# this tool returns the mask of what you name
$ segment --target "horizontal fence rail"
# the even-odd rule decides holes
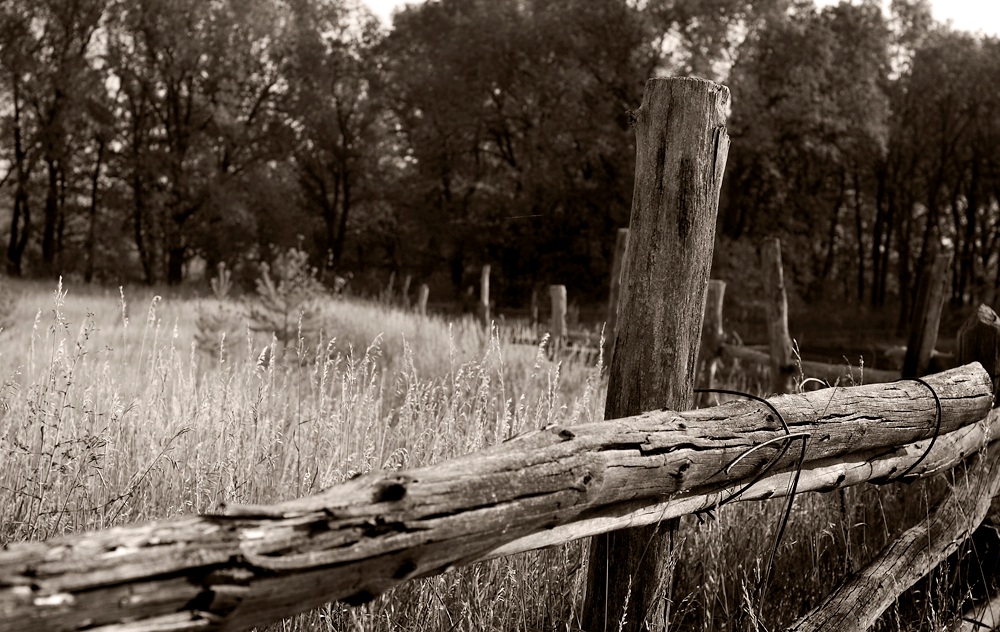
[[[12,544],[0,553],[0,630],[78,630],[110,625],[106,630],[236,630],[257,626],[335,600],[359,605],[406,579],[439,573],[455,566],[711,508],[770,468],[766,476],[745,491],[744,498],[767,498],[787,490],[789,470],[803,468],[800,489],[823,489],[866,481],[927,474],[949,467],[997,436],[990,376],[977,362],[922,379],[779,396],[768,402],[742,401],[680,413],[664,410],[622,419],[541,429],[477,453],[411,471],[369,473],[310,497],[267,506],[233,506],[223,515],[204,515],[85,533],[44,542]]]

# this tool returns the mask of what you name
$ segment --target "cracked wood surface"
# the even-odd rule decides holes
[[[778,418],[762,403],[741,401],[689,412],[656,411],[618,420],[542,429],[486,450],[432,466],[407,471],[370,473],[312,496],[273,505],[231,507],[226,515],[196,516],[76,535],[45,542],[12,544],[0,552],[0,630],[76,630],[108,625],[101,630],[239,630],[272,621],[337,599],[358,605],[406,579],[433,574],[476,560],[511,542],[587,518],[602,509],[632,503],[652,506],[672,497],[717,491],[752,476],[779,452],[786,432]],[[992,403],[992,383],[983,368],[976,363],[924,378],[930,387],[911,381],[780,396],[770,400],[793,434],[809,433],[806,462],[844,460],[850,455],[929,440],[937,425],[933,388],[941,403],[940,433],[949,433],[986,418]],[[797,462],[799,449],[792,449],[775,466],[788,469]]]
[[[969,457],[1000,438],[1000,410],[994,410],[982,421],[939,436],[930,447],[931,438],[903,446],[867,451],[807,463],[801,470],[796,493],[832,491],[866,482],[878,484],[892,482],[912,466],[917,466],[901,480],[910,481],[948,471]],[[700,489],[695,492],[677,495],[655,505],[639,500],[611,505],[588,511],[577,521],[517,539],[487,553],[481,559],[491,559],[541,548],[613,530],[650,524],[660,521],[715,509],[739,492],[734,501],[748,501],[787,497],[795,469],[769,473],[752,484],[742,481],[711,491]]]

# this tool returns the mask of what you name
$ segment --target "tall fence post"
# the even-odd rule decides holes
[[[770,358],[771,391],[778,394],[793,392],[795,367],[793,361],[793,349],[788,326],[788,317],[787,298],[784,281],[780,238],[769,238],[762,243],[761,256],[767,316]]]
[[[944,304],[949,276],[949,270],[953,256],[951,250],[936,255],[930,267],[922,276],[918,290],[908,342],[902,370],[902,378],[920,377],[927,373],[933,351],[936,344],[942,309]]]
[[[481,271],[480,286],[480,300],[478,308],[479,315],[484,325],[488,330],[491,326],[490,311],[490,280],[491,264],[484,264]]]
[[[550,345],[551,349],[558,349],[566,336],[568,331],[567,322],[567,291],[565,285],[550,285],[549,290],[551,305],[550,328],[550,334],[552,338]]]
[[[610,370],[605,415],[606,420],[665,407],[682,410],[691,406],[706,293],[713,253],[719,194],[729,146],[725,125],[730,100],[728,89],[711,81],[689,78],[649,79],[640,109],[632,113],[636,135],[636,174],[631,219],[619,303],[616,349]],[[663,631],[670,616],[669,597],[674,575],[670,563],[677,520],[595,536],[591,544],[586,596],[582,614],[582,628],[590,632],[610,629]]]
[[[725,334],[723,326],[723,309],[726,286],[726,282],[719,280],[709,280],[704,320],[699,355],[699,365],[701,373],[701,383],[703,388],[710,389],[715,388],[715,378],[721,356]],[[710,401],[711,395],[706,393],[700,402],[705,405]]]
[[[419,286],[417,305],[417,311],[422,316],[426,316],[427,304],[429,296],[429,287],[425,282]]]
[[[617,232],[611,272],[607,316],[604,332],[604,342],[602,352],[604,366],[609,368],[612,362],[617,324],[618,306],[623,260],[627,244],[629,228],[619,228]]]

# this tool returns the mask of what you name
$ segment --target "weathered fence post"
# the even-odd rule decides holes
[[[958,359],[960,366],[973,361],[979,361],[990,375],[993,380],[995,396],[1000,379],[1000,319],[994,310],[985,305],[981,304],[975,313],[970,316],[959,329],[958,336]]]
[[[705,300],[713,251],[719,194],[729,146],[725,125],[729,104],[729,89],[713,82],[694,78],[649,79],[641,106],[633,115],[637,146],[635,187],[619,304],[616,349],[610,370],[605,419],[666,407],[684,409],[691,406]],[[619,628],[627,630],[664,630],[669,616],[669,592],[674,578],[669,562],[677,521],[672,521],[595,536],[591,544],[586,598],[582,615],[583,629],[592,632]]]
[[[723,327],[723,310],[726,282],[719,280],[710,280],[709,282],[699,356],[699,361],[702,388],[710,389],[715,388],[715,376],[720,361],[725,334]],[[706,393],[701,404],[707,404],[711,399],[711,395]]]
[[[481,271],[480,286],[480,300],[478,310],[480,318],[487,329],[491,328],[490,311],[490,280],[491,264],[484,264]]]
[[[623,260],[627,244],[629,228],[619,228],[617,232],[611,272],[607,317],[604,332],[604,343],[602,351],[603,357],[603,363],[605,367],[610,367],[613,356],[617,323],[618,305]]]
[[[796,369],[793,360],[793,349],[788,327],[788,318],[787,297],[783,277],[783,270],[780,238],[771,238],[764,241],[761,248],[761,256],[767,316],[770,357],[771,391],[775,393],[788,393],[794,391],[794,377]]]
[[[902,373],[903,377],[919,377],[927,373],[931,358],[937,339],[941,313],[944,304],[949,276],[949,270],[953,256],[951,250],[936,255],[930,267],[922,276],[918,290]]]
[[[417,305],[417,310],[420,315],[426,316],[427,304],[429,296],[429,287],[425,282],[419,286]]]
[[[408,308],[410,304],[409,297],[409,292],[412,281],[412,274],[407,274],[404,279],[401,291],[401,304],[404,308]]]
[[[567,291],[565,285],[550,285],[549,290],[551,304],[550,327],[550,337],[551,335],[550,348],[555,350],[559,349],[568,332],[567,321]]]

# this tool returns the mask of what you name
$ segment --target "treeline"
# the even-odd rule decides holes
[[[889,19],[881,13],[880,3],[842,4],[822,11],[804,10],[770,21],[749,38],[728,80],[735,92],[727,199],[720,214],[722,241],[777,233],[792,244],[786,255],[802,297],[846,299],[878,307],[898,300],[903,323],[920,276],[935,252],[953,250],[952,303],[959,305],[981,300],[994,303],[1000,293],[1000,95],[1000,41],[951,30],[932,21],[926,3],[896,2]]]
[[[532,288],[552,282],[567,284],[575,297],[603,298],[616,228],[627,224],[632,194],[633,142],[628,113],[640,103],[645,78],[659,74],[694,74],[725,81],[733,90],[730,163],[720,217],[719,274],[737,277],[750,266],[751,244],[772,233],[783,237],[794,286],[807,300],[833,296],[880,305],[910,296],[923,262],[939,247],[956,250],[954,297],[959,302],[997,294],[1000,223],[1000,90],[1000,45],[934,24],[925,0],[896,0],[888,17],[874,1],[820,9],[803,0],[441,0],[406,7],[387,29],[355,0],[8,0],[0,6],[0,214],[6,226],[6,263],[9,274],[78,274],[87,281],[181,282],[195,261],[253,274],[257,263],[294,244],[306,250],[325,277],[353,272],[356,278],[410,274],[462,293],[485,262],[493,265],[495,296],[506,304],[526,304]]]

